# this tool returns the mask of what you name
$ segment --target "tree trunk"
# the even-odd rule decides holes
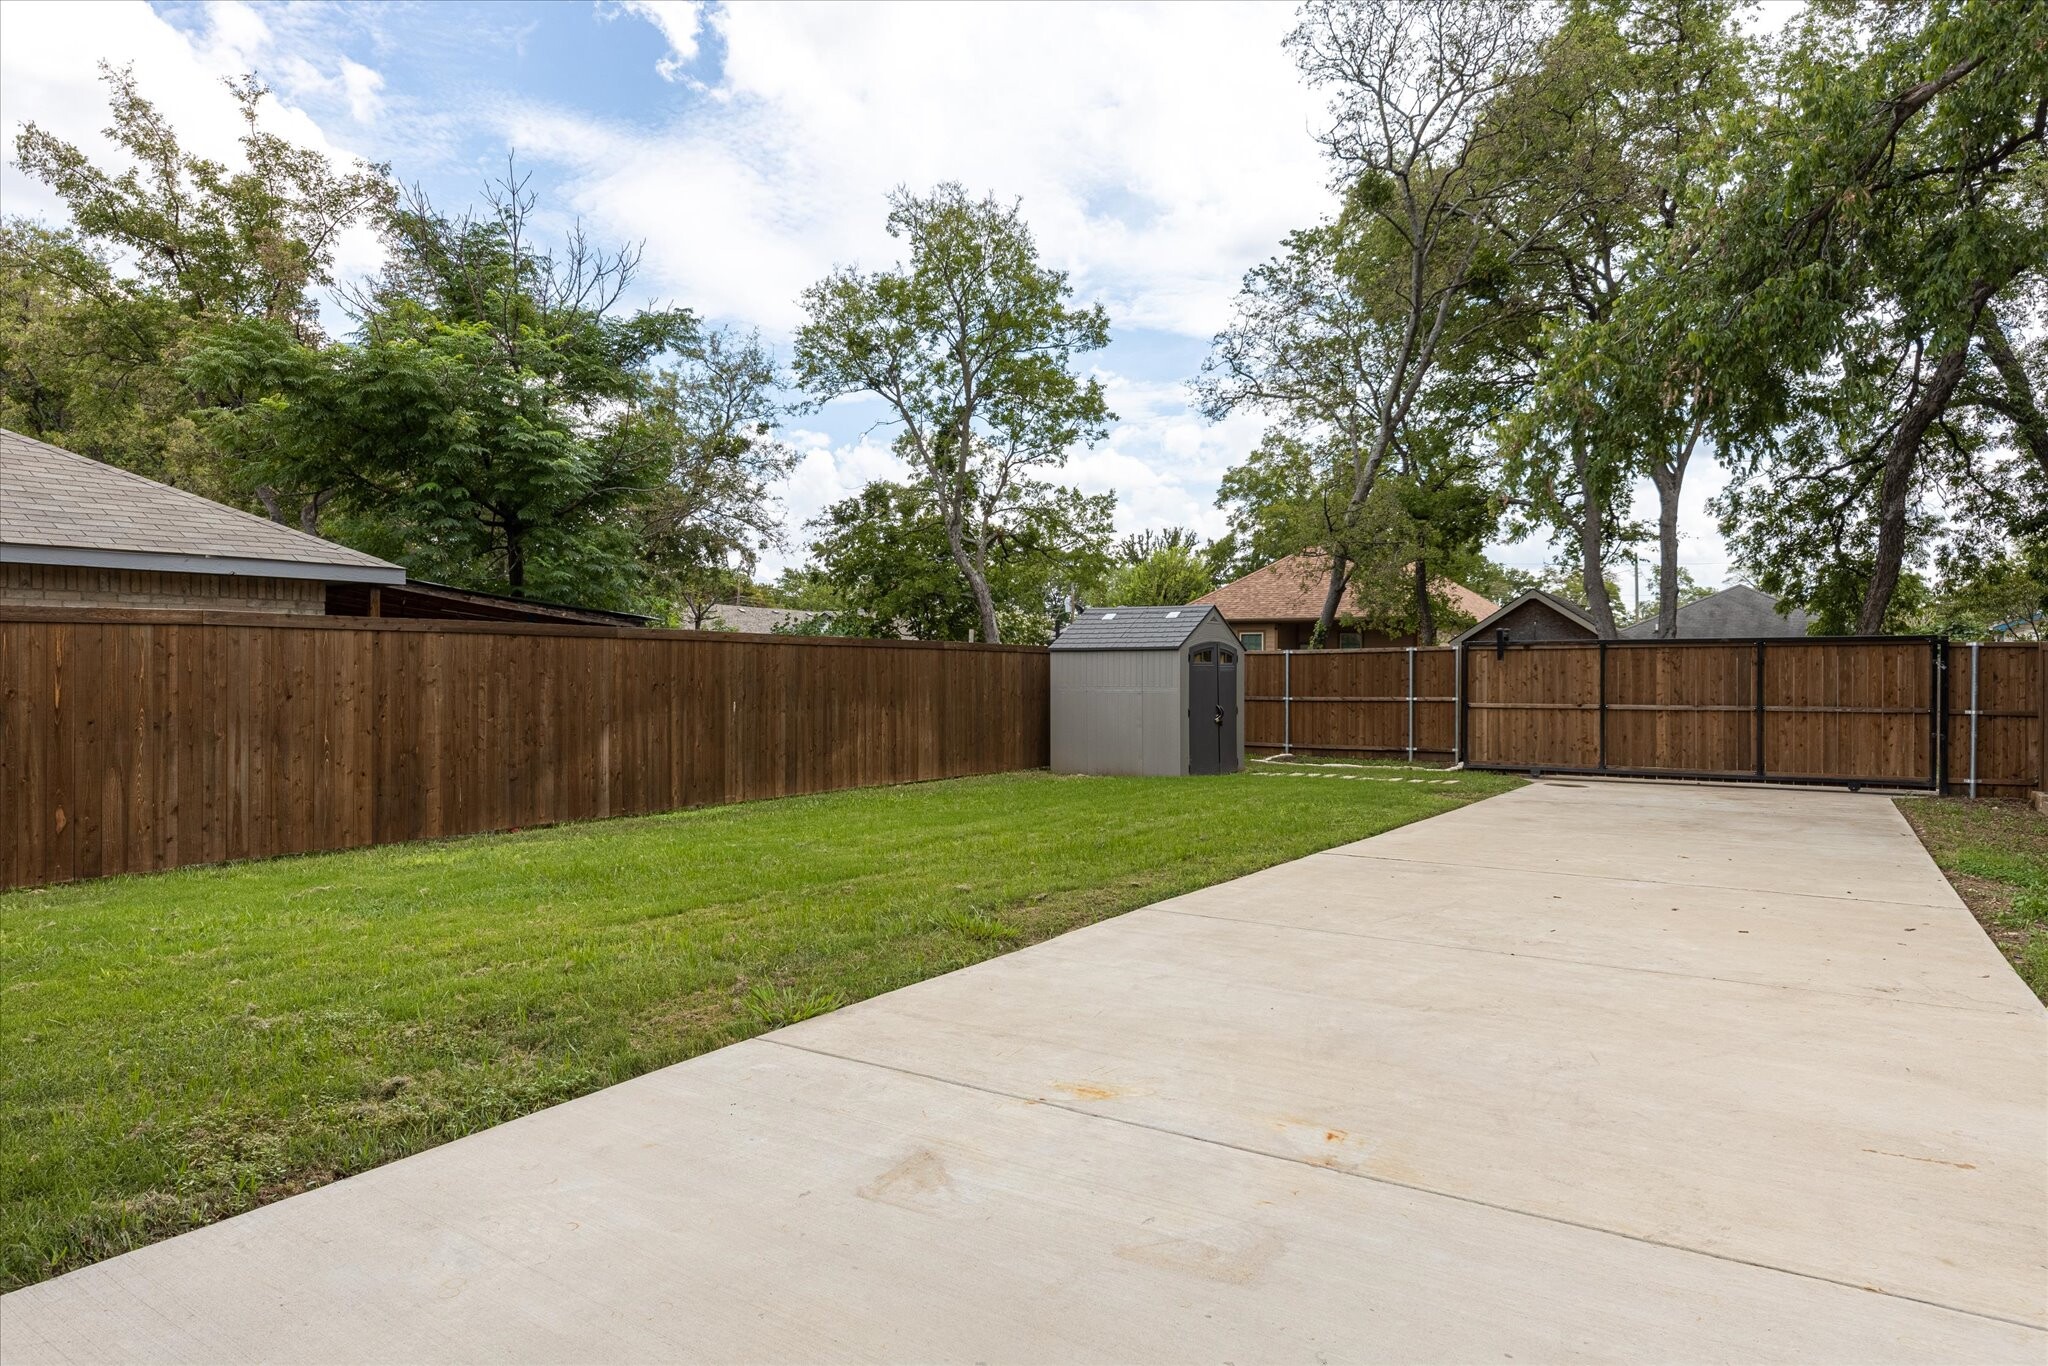
[[[1652,467],[1651,475],[1659,496],[1659,554],[1657,639],[1675,639],[1677,635],[1677,613],[1679,602],[1678,530],[1683,468],[1681,463]]]
[[[1581,499],[1580,536],[1582,584],[1589,610],[1601,638],[1612,639],[1618,635],[1610,596],[1606,586],[1604,568],[1605,507],[1592,473],[1592,465],[1581,444],[1575,437],[1573,445],[1574,472],[1579,482]]]
[[[1679,587],[1678,548],[1678,528],[1683,480],[1691,458],[1704,431],[1705,421],[1701,408],[1706,399],[1704,388],[1696,387],[1691,395],[1692,417],[1684,444],[1664,462],[1652,466],[1650,472],[1660,500],[1659,528],[1660,558],[1658,625],[1654,636],[1659,639],[1674,639],[1678,637],[1677,620]]]
[[[1335,618],[1340,607],[1349,567],[1348,558],[1342,551],[1331,550],[1331,578],[1315,631],[1321,648],[1331,648],[1331,643],[1336,637]]]
[[[319,535],[319,524],[325,508],[334,495],[334,490],[322,490],[314,493],[301,504],[299,515],[300,529],[310,535]]]
[[[992,645],[1001,643],[996,611],[986,577],[967,553],[958,508],[947,508],[944,518],[949,549],[956,566],[968,582],[975,601],[983,641]]]
[[[516,598],[523,597],[526,580],[526,560],[523,525],[513,520],[505,525],[506,545],[506,561],[509,595]]]
[[[1942,357],[1929,381],[1901,419],[1887,451],[1881,488],[1879,530],[1872,573],[1859,614],[1858,633],[1866,635],[1883,634],[1886,617],[1902,571],[1907,523],[1921,444],[1929,427],[1942,416],[1965,371],[1968,341]]]
[[[1425,646],[1434,646],[1436,642],[1436,628],[1426,565],[1423,559],[1418,557],[1414,565],[1414,570],[1418,617],[1417,644]]]
[[[1881,492],[1879,533],[1872,573],[1858,617],[1859,634],[1880,635],[1902,570],[1908,514],[1920,447],[1928,429],[1942,417],[1965,373],[1970,340],[1989,305],[1992,292],[1989,283],[1979,279],[1968,297],[1969,324],[1959,345],[1940,359],[1930,380],[1901,419],[1887,451]]]
[[[1983,340],[1985,351],[2006,388],[2006,412],[2016,429],[2022,446],[2030,453],[2044,475],[2048,475],[2048,417],[2040,408],[2031,378],[2012,347],[1994,311],[1987,306],[1979,320],[1979,333]]]

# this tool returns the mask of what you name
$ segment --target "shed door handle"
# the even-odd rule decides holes
[[[1220,708],[1215,711],[1214,718],[1214,723],[1220,726],[1224,720],[1224,716]]]

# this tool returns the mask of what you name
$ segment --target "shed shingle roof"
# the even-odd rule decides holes
[[[1049,647],[1055,650],[1178,650],[1207,618],[1221,617],[1212,607],[1121,606],[1086,609],[1064,629]]]
[[[404,582],[402,569],[378,558],[8,430],[0,429],[0,561],[388,583]]]
[[[1567,599],[1540,589],[1528,589],[1481,617],[1471,626],[1452,637],[1448,643],[1454,645],[1476,637],[1482,637],[1494,629],[1492,622],[1505,617],[1528,602],[1539,602],[1567,620],[1583,627],[1591,638],[1598,638],[1598,628],[1586,609]]]
[[[1328,557],[1308,550],[1276,561],[1194,600],[1193,605],[1213,605],[1230,622],[1312,621],[1319,618],[1331,574]],[[1495,604],[1464,586],[1441,580],[1438,586],[1459,610],[1477,619],[1494,612]],[[1355,595],[1355,585],[1347,585],[1339,610],[1340,615],[1356,617],[1363,615]]]

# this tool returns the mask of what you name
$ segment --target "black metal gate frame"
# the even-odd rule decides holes
[[[1470,758],[1470,694],[1468,664],[1469,643],[1459,645],[1456,669],[1456,755],[1459,766],[1477,771],[1547,775],[1606,776],[1839,787],[1855,792],[1867,787],[1940,793],[1946,790],[1948,774],[1948,640],[1938,636],[1855,636],[1790,638],[1802,644],[1821,642],[1923,644],[1930,646],[1930,780],[1923,782],[1795,776],[1769,776],[1764,765],[1764,656],[1773,638],[1754,638],[1755,754],[1753,773],[1611,767],[1606,763],[1607,689],[1606,659],[1611,640],[1598,640],[1598,762],[1595,767],[1535,765],[1474,764]],[[1742,644],[1743,637],[1643,641],[1645,646]],[[1529,649],[1539,644],[1565,644],[1574,642],[1504,642],[1492,646],[1500,656],[1509,648]]]

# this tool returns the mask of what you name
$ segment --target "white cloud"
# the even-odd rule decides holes
[[[703,6],[698,0],[624,0],[621,11],[649,20],[660,30],[669,47],[669,54],[657,62],[656,70],[664,79],[673,81],[682,78],[684,71],[696,57],[699,49],[698,36],[701,30]]]
[[[666,127],[600,126],[568,112],[528,108],[506,114],[506,136],[566,169],[577,208],[617,236],[648,241],[648,259],[671,291],[706,310],[786,331],[795,321],[797,293],[836,263],[880,264],[897,253],[882,229],[886,194],[899,183],[922,189],[945,179],[1021,199],[1047,258],[1073,272],[1079,293],[1108,304],[1115,322],[1206,336],[1219,326],[1242,271],[1329,203],[1310,130],[1320,114],[1278,44],[1291,18],[1284,7],[809,5],[735,4],[707,16],[723,47],[723,72],[710,100],[695,100]],[[659,25],[680,61],[679,27],[694,51],[699,17],[673,18],[632,6]]]
[[[1103,446],[1074,453],[1058,478],[1092,494],[1114,489],[1117,494],[1117,528],[1120,533],[1171,525],[1186,526],[1211,539],[1227,530],[1223,512],[1214,506],[1216,483],[1230,466],[1240,462],[1257,441],[1263,424],[1256,417],[1241,415],[1211,424],[1190,408],[1185,385],[1178,381],[1143,380],[1115,373],[1098,373],[1119,421]]]
[[[1071,272],[1079,297],[1109,307],[1114,337],[1140,327],[1203,340],[1221,326],[1242,273],[1331,204],[1312,134],[1323,114],[1279,45],[1293,17],[1285,5],[817,5],[631,0],[601,13],[653,24],[666,48],[656,69],[677,87],[667,120],[627,122],[473,86],[389,89],[384,73],[344,55],[337,32],[371,33],[373,52],[411,41],[400,9],[263,6],[217,0],[181,29],[143,3],[0,3],[0,124],[9,139],[30,118],[103,160],[111,159],[97,60],[129,65],[192,149],[233,163],[241,124],[221,79],[257,69],[277,87],[265,118],[276,132],[345,160],[349,143],[405,149],[399,170],[496,163],[501,150],[467,141],[478,129],[562,173],[565,204],[612,240],[645,240],[648,293],[785,338],[798,319],[798,293],[837,263],[883,264],[900,254],[882,228],[887,192],[955,178],[975,190],[1020,197],[1047,260]],[[1119,532],[1177,523],[1214,537],[1225,528],[1213,501],[1217,478],[1254,446],[1260,423],[1244,417],[1211,426],[1192,409],[1176,365],[1111,348],[1102,375],[1121,421],[1101,448],[1076,452],[1061,478],[1088,491],[1117,490]],[[871,479],[901,476],[886,435],[839,429],[837,405],[791,437],[806,454],[785,489],[791,530]],[[1726,552],[1703,505],[1725,476],[1702,463],[1686,495],[1684,561],[1703,582],[1726,580]],[[0,208],[56,219],[62,207],[8,159],[0,174]],[[360,229],[339,244],[337,272],[361,275],[381,263],[379,243]],[[1512,563],[1541,563],[1548,550],[1528,543],[1502,549]]]
[[[103,135],[109,119],[99,63],[133,67],[141,93],[159,107],[189,150],[234,166],[240,163],[238,143],[244,124],[224,82],[252,71],[266,72],[277,84],[264,112],[265,127],[346,165],[355,155],[332,139],[301,103],[307,97],[336,93],[366,117],[374,114],[379,74],[350,60],[322,55],[321,63],[282,45],[261,11],[242,3],[210,5],[196,37],[180,31],[143,3],[74,4],[39,0],[11,0],[0,7],[0,124],[8,143],[4,169],[0,169],[0,204],[6,212],[62,220],[62,205],[46,187],[24,174],[12,162],[12,139],[29,120],[80,147],[100,164],[122,165],[122,153]],[[336,268],[343,276],[375,270],[383,253],[373,233],[359,228],[337,241]]]

